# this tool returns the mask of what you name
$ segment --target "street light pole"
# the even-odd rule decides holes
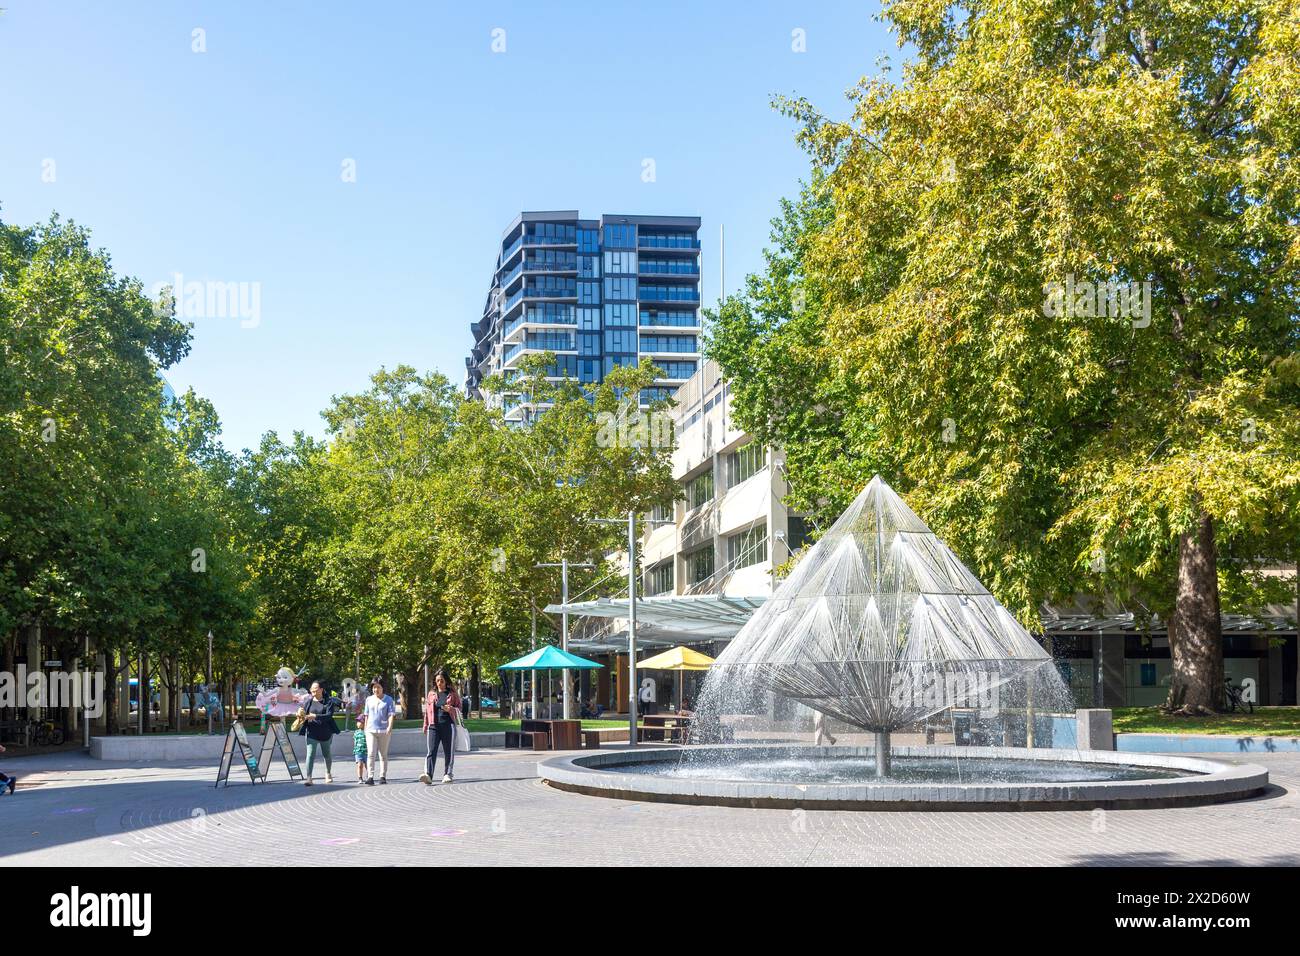
[[[636,668],[637,639],[636,632],[637,569],[636,550],[636,510],[629,510],[627,517],[628,549],[628,597],[629,607],[628,654],[629,690],[628,694],[629,712],[629,747],[637,747],[637,700],[638,694]],[[622,519],[592,519],[597,523],[610,524],[622,523]],[[650,518],[647,522],[651,527],[672,522]]]
[[[568,653],[569,617],[567,607],[569,598],[568,581],[568,571],[570,567],[585,568],[594,568],[594,564],[584,562],[571,564],[565,556],[559,563],[540,563],[534,566],[538,568],[561,567],[561,592],[562,650]],[[565,719],[573,719],[570,685],[570,670],[566,668],[562,670],[563,693],[563,715]]]
[[[637,745],[637,727],[638,723],[637,704],[638,699],[636,665],[637,644],[636,637],[636,617],[637,577],[635,511],[629,510],[628,518],[629,575],[628,579],[629,599],[629,628],[628,632],[629,646],[628,662],[629,674],[629,744],[634,749]]]
[[[208,665],[206,679],[207,685],[205,689],[206,693],[205,709],[207,713],[209,735],[213,734],[213,717],[211,709],[211,697],[212,693],[211,689],[213,664],[213,636],[210,630],[207,635],[208,641]]]
[[[538,700],[536,680],[536,670],[531,670],[530,677],[531,716],[534,720],[538,719]],[[535,651],[537,642],[536,607],[531,607],[530,612],[531,644],[530,649]]]

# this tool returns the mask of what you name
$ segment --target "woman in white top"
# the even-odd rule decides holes
[[[396,718],[396,706],[392,697],[386,694],[382,678],[376,677],[371,685],[372,695],[367,698],[364,709],[368,764],[368,785],[375,785],[375,765],[378,760],[380,767],[379,784],[387,784],[386,775],[388,763],[388,752],[391,734]]]

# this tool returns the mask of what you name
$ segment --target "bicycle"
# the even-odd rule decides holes
[[[1253,714],[1254,703],[1243,696],[1241,688],[1234,686],[1229,679],[1225,684],[1226,703],[1230,713],[1235,712],[1239,709],[1245,713]]]
[[[28,721],[29,728],[29,738],[34,746],[59,746],[63,744],[65,738],[63,728],[51,721],[37,720]]]

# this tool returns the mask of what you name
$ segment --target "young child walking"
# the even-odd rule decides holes
[[[365,728],[365,714],[361,713],[357,718],[354,734],[354,759],[356,764],[358,784],[366,783],[367,751]]]

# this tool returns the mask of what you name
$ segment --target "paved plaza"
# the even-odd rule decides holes
[[[291,784],[281,763],[266,784],[253,785],[232,773],[230,787],[214,788],[215,766],[188,764],[153,766],[95,761],[79,753],[5,760],[1,767],[21,777],[18,795],[0,798],[0,861],[13,865],[262,865],[328,859],[347,865],[470,864],[527,865],[1055,865],[1300,865],[1300,754],[1254,754],[1224,759],[1265,765],[1275,786],[1269,795],[1231,804],[1165,810],[937,813],[752,810],[610,800],[550,790],[534,776],[538,754],[486,750],[457,757],[457,782],[428,788],[413,779],[423,770],[423,758],[396,758],[388,786],[358,787],[350,758],[339,762],[334,786]]]

